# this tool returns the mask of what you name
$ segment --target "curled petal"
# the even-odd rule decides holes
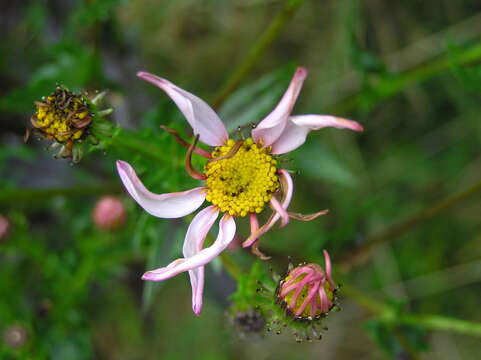
[[[334,288],[336,287],[334,282],[332,279],[332,267],[330,257],[327,251],[325,250],[323,250],[323,252],[325,260],[325,269],[326,277],[330,285]]]
[[[286,127],[282,133],[272,145],[272,154],[283,154],[291,151],[299,147],[305,142],[307,134],[312,130],[318,130],[327,127],[334,127],[340,129],[348,129],[359,132],[363,131],[363,127],[358,123],[354,121],[327,115],[302,115],[289,117]]]
[[[300,307],[296,310],[295,314],[296,316],[300,316],[304,311],[309,304],[313,301],[315,302],[316,300],[315,296],[316,297],[318,293],[319,287],[319,283],[316,283],[310,290],[309,288],[309,292],[307,296],[304,300]]]
[[[311,221],[315,219],[320,216],[327,214],[330,211],[327,209],[325,209],[318,212],[310,214],[305,214],[290,212],[288,212],[288,216],[291,218],[302,221]]]
[[[188,258],[193,256],[202,250],[205,239],[208,233],[218,216],[219,212],[214,206],[209,206],[198,213],[194,218],[190,224],[184,241],[183,250],[184,258]],[[192,289],[192,305],[193,311],[197,316],[201,312],[203,301],[204,277],[204,266],[201,266],[189,271],[189,275]]]
[[[289,221],[289,216],[286,210],[287,209],[284,209],[277,199],[273,196],[270,200],[270,203],[273,209],[280,215],[281,219],[281,226],[284,227]]]
[[[259,224],[258,219],[256,213],[251,213],[249,214],[250,226],[251,234],[256,232],[259,228]]]
[[[118,160],[117,163],[117,170],[124,185],[129,193],[144,210],[154,216],[162,218],[177,218],[182,217],[191,213],[201,206],[205,199],[206,193],[203,187],[195,188],[187,191],[181,192],[161,194],[155,194],[146,189],[136,174],[133,168],[126,162]]]
[[[228,215],[224,215],[219,224],[219,233],[217,238],[213,245],[198,252],[194,255],[187,258],[177,259],[166,267],[146,272],[142,277],[143,280],[158,281],[162,281],[177,275],[177,274],[203,266],[211,261],[221,253],[229,244],[234,238],[236,227],[235,223],[232,217]]]
[[[266,147],[271,145],[280,137],[286,126],[288,118],[293,108],[303,84],[304,81],[307,75],[307,71],[305,68],[299,67],[296,71],[287,90],[276,107],[267,117],[262,120],[252,132],[252,136],[256,143],[260,143]]]
[[[282,207],[285,211],[287,209],[291,201],[293,192],[293,184],[292,179],[288,172],[284,169],[279,169],[280,180],[282,185],[283,191],[283,198],[281,202]],[[259,237],[272,228],[279,219],[280,217],[279,213],[275,212],[268,220],[264,225],[259,228],[256,232],[251,234],[248,239],[245,240],[242,245],[244,247],[248,247],[255,243]]]
[[[169,81],[152,74],[145,72],[138,72],[137,76],[155,85],[166,92],[166,93],[175,103],[191,126],[195,135],[200,135],[200,141],[211,146],[221,146],[228,138],[228,134],[224,125],[214,110],[201,99],[194,95],[178,87]]]
[[[161,125],[160,128],[172,135],[173,135],[177,143],[187,148],[189,148],[191,145],[181,137],[179,133],[174,129]],[[196,147],[194,147],[193,152],[194,152],[208,159],[211,159],[211,154],[207,151],[203,149]]]

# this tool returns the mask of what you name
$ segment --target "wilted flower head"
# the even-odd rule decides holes
[[[10,221],[5,217],[1,215],[0,216],[0,241],[6,238],[10,230],[11,224],[10,226]]]
[[[81,147],[77,145],[81,143],[89,136],[93,138],[92,126],[93,120],[111,112],[111,109],[98,113],[95,106],[103,97],[105,93],[98,94],[91,102],[86,95],[73,93],[64,86],[58,85],[53,93],[35,102],[36,108],[36,112],[30,119],[34,129],[28,129],[24,139],[28,140],[30,132],[53,142],[49,148],[52,149],[61,147],[55,157],[68,158],[72,158],[73,162],[78,162],[82,156]]]
[[[336,286],[332,279],[331,270],[331,262],[327,251],[324,251],[325,263],[325,272],[318,264],[311,264],[301,265],[290,270],[283,280],[281,280],[277,290],[277,300],[280,305],[285,308],[288,314],[297,320],[316,320],[327,314],[334,307],[334,301]]]
[[[96,226],[101,229],[106,230],[113,230],[117,229],[122,226],[125,222],[126,217],[126,213],[124,204],[118,198],[111,196],[104,196],[99,199],[95,205],[92,215],[93,220]]]
[[[206,201],[211,204],[196,215],[188,229],[183,248],[184,258],[177,259],[166,267],[146,272],[143,276],[144,280],[159,281],[167,279],[185,271],[189,271],[193,293],[193,310],[198,315],[201,309],[204,278],[204,266],[222,252],[234,238],[236,225],[233,217],[249,216],[251,235],[243,243],[243,247],[250,247],[255,254],[262,258],[267,258],[258,249],[258,239],[280,220],[281,226],[285,226],[291,218],[308,221],[326,213],[326,209],[310,215],[287,212],[293,193],[293,181],[287,170],[280,168],[276,156],[292,151],[304,143],[308,132],[326,127],[333,127],[362,131],[362,126],[353,121],[326,115],[290,116],[307,73],[306,69],[298,67],[286,92],[274,110],[252,130],[250,138],[244,139],[232,139],[215,111],[198,97],[178,87],[167,80],[145,72],[139,72],[138,76],[162,89],[176,104],[193,129],[196,139],[191,146],[172,129],[164,128],[175,136],[178,142],[189,147],[186,157],[186,170],[194,178],[204,182],[202,186],[183,192],[156,195],[145,188],[130,165],[123,161],[117,161],[117,168],[122,181],[130,194],[148,213],[161,218],[178,218],[192,213]],[[220,213],[224,214],[220,222],[218,238],[211,247],[203,248],[204,240]],[[203,172],[193,169],[191,162],[193,152],[208,159]],[[265,225],[260,226],[256,215],[265,209],[267,204],[274,210]],[[197,140],[213,147],[210,152],[195,146]]]
[[[245,311],[239,311],[235,313],[232,317],[232,321],[234,326],[245,336],[254,333],[258,333],[264,330],[266,323],[266,321],[262,313],[253,309]]]

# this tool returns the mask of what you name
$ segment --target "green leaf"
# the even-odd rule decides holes
[[[257,80],[249,84],[238,89],[224,104],[219,111],[220,116],[224,122],[229,132],[236,130],[238,127],[242,127],[252,123],[258,123],[269,111],[273,109],[286,89],[295,69],[294,65],[289,65],[261,77]]]

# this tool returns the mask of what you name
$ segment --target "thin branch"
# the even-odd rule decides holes
[[[371,313],[379,317],[380,320],[387,323],[411,325],[437,331],[442,331],[453,332],[468,335],[481,336],[481,323],[437,315],[408,313],[400,313],[384,303],[366,294],[360,290],[350,285],[343,282],[341,289],[341,294],[345,294],[358,304],[366,308]]]
[[[461,191],[454,194],[434,204],[426,209],[402,222],[393,226],[378,234],[366,239],[362,245],[349,254],[349,255],[345,260],[341,262],[340,266],[343,271],[349,271],[353,266],[365,262],[369,257],[373,249],[383,243],[396,239],[425,221],[454,206],[465,200],[481,190],[481,180]]]
[[[454,332],[466,335],[481,336],[481,323],[479,323],[453,318],[435,315],[423,314],[398,314],[393,321],[400,324],[419,326],[428,329],[440,331]]]
[[[218,108],[239,85],[242,81],[249,73],[261,58],[266,50],[280,34],[283,29],[290,21],[294,16],[297,10],[304,2],[304,0],[286,0],[283,7],[270,24],[251,49],[249,53],[228,79],[215,97],[213,103],[213,108]]]

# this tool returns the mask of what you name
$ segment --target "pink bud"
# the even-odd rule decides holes
[[[121,227],[125,223],[126,217],[126,213],[125,208],[122,202],[118,199],[112,196],[104,196],[98,200],[93,211],[92,217],[95,224],[98,228],[105,230],[115,230]]]
[[[16,324],[10,326],[5,329],[3,336],[4,343],[12,348],[17,349],[23,346],[27,341],[27,330],[21,325]]]
[[[6,238],[10,230],[11,225],[9,220],[5,217],[1,215],[0,216],[0,241]]]
[[[318,264],[311,264],[301,265],[290,270],[285,278],[281,280],[277,292],[278,301],[294,318],[299,319],[314,320],[326,314],[333,308],[334,304],[336,287],[331,277],[331,263],[328,253],[324,251],[326,267],[326,272]]]

